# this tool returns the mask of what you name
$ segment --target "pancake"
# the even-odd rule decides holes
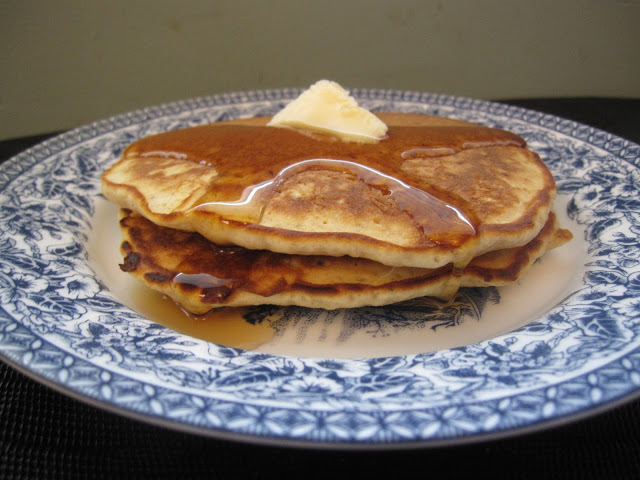
[[[541,159],[515,134],[456,120],[422,115],[382,113],[378,115],[389,127],[386,138],[375,144],[346,143],[330,136],[266,126],[267,118],[218,123],[158,134],[133,143],[102,177],[103,194],[120,206],[135,211],[157,225],[187,232],[197,232],[216,245],[236,245],[249,249],[294,255],[354,257],[392,266],[437,269],[452,264],[463,268],[471,259],[485,253],[525,245],[538,234],[547,221],[555,194],[555,181]]]
[[[159,226],[131,210],[121,209],[120,223],[123,239],[121,248],[124,258],[121,268],[134,276],[151,288],[167,295],[191,313],[202,314],[219,307],[269,304],[276,305],[297,305],[306,307],[331,309],[390,304],[422,296],[430,296],[451,299],[461,286],[481,286],[502,285],[514,282],[545,252],[568,241],[572,237],[569,232],[558,227],[555,215],[551,212],[544,227],[535,238],[523,246],[488,253],[474,259],[462,270],[455,268],[451,264],[433,269],[388,266],[368,259],[341,256],[290,255],[263,250],[251,250],[236,246],[222,246],[214,244],[199,234]]]

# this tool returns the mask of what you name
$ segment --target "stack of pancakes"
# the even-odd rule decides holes
[[[102,177],[103,194],[121,206],[123,270],[170,297],[194,314],[201,314],[217,307],[266,304],[293,305],[331,309],[389,304],[423,296],[451,299],[461,286],[491,286],[512,283],[545,252],[570,240],[571,233],[559,227],[551,206],[556,193],[553,177],[541,159],[515,134],[456,120],[416,114],[380,113],[378,117],[388,125],[387,137],[375,143],[344,142],[330,135],[266,126],[268,118],[256,118],[194,127],[146,137],[129,146],[118,161]]]

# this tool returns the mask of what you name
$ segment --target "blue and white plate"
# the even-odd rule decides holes
[[[0,168],[0,356],[15,367],[72,396],[140,420],[219,437],[278,444],[356,447],[453,444],[529,431],[578,418],[637,396],[640,389],[640,146],[601,131],[574,122],[518,108],[464,98],[398,91],[354,90],[353,94],[367,109],[440,114],[509,129],[523,136],[548,164],[556,179],[559,193],[556,208],[564,226],[573,231],[574,241],[546,255],[518,284],[498,289],[464,289],[455,303],[438,309],[421,300],[390,307],[331,312],[292,308],[257,308],[243,321],[250,327],[263,326],[272,336],[242,348],[207,341],[197,334],[162,326],[157,301],[119,270],[116,208],[100,195],[100,175],[130,142],[148,134],[230,118],[274,114],[300,90],[270,90],[214,96],[148,108],[87,125],[51,139],[5,162]]]

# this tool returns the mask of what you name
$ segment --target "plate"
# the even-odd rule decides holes
[[[260,310],[249,315],[253,325],[267,325],[276,332],[272,339],[245,348],[208,341],[151,321],[146,303],[118,277],[115,208],[100,195],[100,175],[130,142],[148,134],[225,119],[273,114],[301,92],[297,88],[225,94],[151,107],[90,124],[44,142],[5,162],[0,168],[0,356],[21,371],[76,398],[140,420],[216,437],[272,444],[356,448],[456,444],[531,431],[585,416],[638,396],[640,389],[640,147],[618,137],[571,121],[515,107],[472,99],[415,92],[355,89],[351,92],[365,108],[450,116],[510,130],[523,136],[548,164],[558,182],[558,213],[575,238],[570,244],[544,257],[520,283],[503,289],[465,290],[452,308],[435,309],[421,301],[393,307],[340,312],[334,315],[304,309]]]

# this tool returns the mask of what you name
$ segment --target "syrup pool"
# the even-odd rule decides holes
[[[327,136],[307,135],[289,129],[229,124],[212,124],[161,133],[140,139],[129,146],[123,154],[124,158],[178,158],[214,168],[217,176],[210,187],[192,206],[191,212],[209,212],[227,219],[250,223],[258,223],[268,200],[280,184],[293,175],[312,170],[334,170],[353,176],[390,196],[416,223],[426,238],[442,242],[442,233],[449,235],[454,246],[475,234],[474,221],[465,210],[473,210],[472,206],[461,204],[454,192],[432,192],[432,187],[403,167],[405,160],[451,155],[464,150],[489,146],[526,146],[524,140],[511,132],[479,126],[427,126],[389,127],[387,138],[375,144],[343,142]]]

